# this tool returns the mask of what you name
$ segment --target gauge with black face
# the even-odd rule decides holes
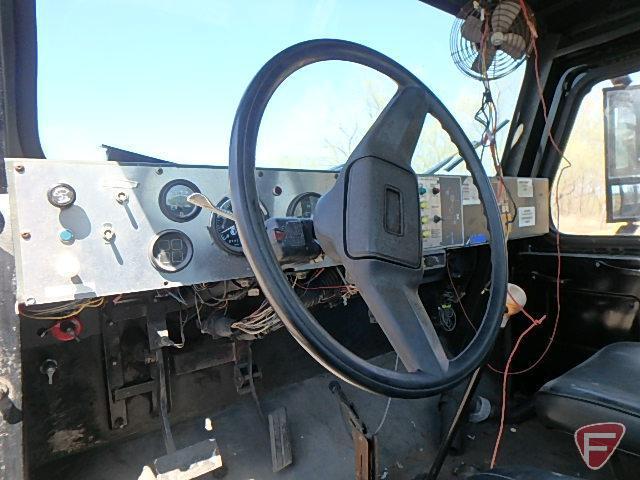
[[[242,245],[237,230],[235,222],[231,220],[212,213],[209,229],[211,235],[217,244],[229,252],[238,255],[242,255]],[[227,197],[224,197],[216,206],[225,211],[232,212],[231,200]],[[265,207],[261,203],[261,207],[265,220],[268,218],[268,213]]]
[[[150,245],[149,254],[150,260],[153,266],[159,271],[173,273],[181,270],[189,264],[193,256],[193,246],[191,240],[182,232],[175,230],[166,230],[155,236]]]
[[[200,191],[196,185],[187,180],[182,179],[178,179],[168,182],[161,190],[159,196],[159,206],[164,215],[171,220],[177,222],[186,222],[191,220],[197,216],[200,212],[201,208],[188,202],[187,199],[189,195]]]
[[[317,203],[321,196],[320,194],[313,192],[308,192],[299,195],[294,198],[287,209],[287,216],[301,218],[310,218],[312,217]]]

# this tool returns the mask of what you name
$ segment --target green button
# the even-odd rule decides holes
[[[419,194],[422,195],[426,194],[427,191],[426,188],[421,186],[420,188],[419,186]]]

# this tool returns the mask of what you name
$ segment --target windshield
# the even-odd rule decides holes
[[[336,38],[350,40],[372,47],[398,61],[425,82],[455,115],[472,141],[479,140],[483,128],[472,118],[482,102],[482,84],[461,74],[450,59],[449,39],[453,17],[416,0],[184,0],[178,3],[167,0],[44,0],[37,3],[39,59],[38,102],[40,137],[46,156],[53,159],[104,159],[103,144],[178,163],[222,165],[228,164],[228,144],[235,111],[246,86],[263,64],[279,51],[295,43],[314,38]],[[337,62],[310,66],[289,78],[273,98],[264,117],[256,158],[259,166],[331,170],[342,163],[395,91],[392,81],[364,67]],[[414,169],[422,172],[456,151],[434,120],[428,118],[414,160]],[[511,118],[522,78],[522,68],[508,77],[492,84],[500,120]],[[508,126],[498,136],[499,145],[504,142]],[[464,164],[450,173],[465,173]],[[490,160],[485,159],[487,170],[493,173]]]

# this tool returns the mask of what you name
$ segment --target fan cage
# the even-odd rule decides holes
[[[477,80],[488,81],[500,79],[515,71],[530,55],[533,47],[530,29],[524,17],[524,11],[520,11],[508,31],[522,36],[526,43],[525,54],[519,59],[515,59],[499,48],[492,63],[486,70],[486,76],[472,69],[472,65],[480,53],[480,45],[465,39],[462,35],[462,28],[467,18],[471,16],[481,19],[481,8],[486,12],[494,12],[500,1],[476,1],[470,2],[463,7],[455,19],[452,29],[450,40],[450,46],[452,58],[458,69],[466,75]],[[486,14],[485,22],[491,22],[491,16]],[[478,4],[480,9],[476,9],[474,4]]]

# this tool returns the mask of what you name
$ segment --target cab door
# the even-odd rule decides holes
[[[543,325],[535,330],[524,346],[516,369],[524,370],[535,364],[538,368],[531,372],[537,379],[530,385],[533,390],[545,381],[562,373],[610,343],[640,340],[639,314],[640,298],[640,72],[611,76],[598,76],[595,72],[579,81],[576,91],[567,95],[567,102],[574,96],[574,103],[558,114],[556,138],[560,138],[564,156],[554,168],[556,174],[551,176],[551,166],[541,166],[539,174],[545,177],[545,168],[552,180],[551,199],[552,232],[546,237],[523,243],[512,258],[514,277],[523,286],[529,297],[528,308],[537,316],[548,315]]]

